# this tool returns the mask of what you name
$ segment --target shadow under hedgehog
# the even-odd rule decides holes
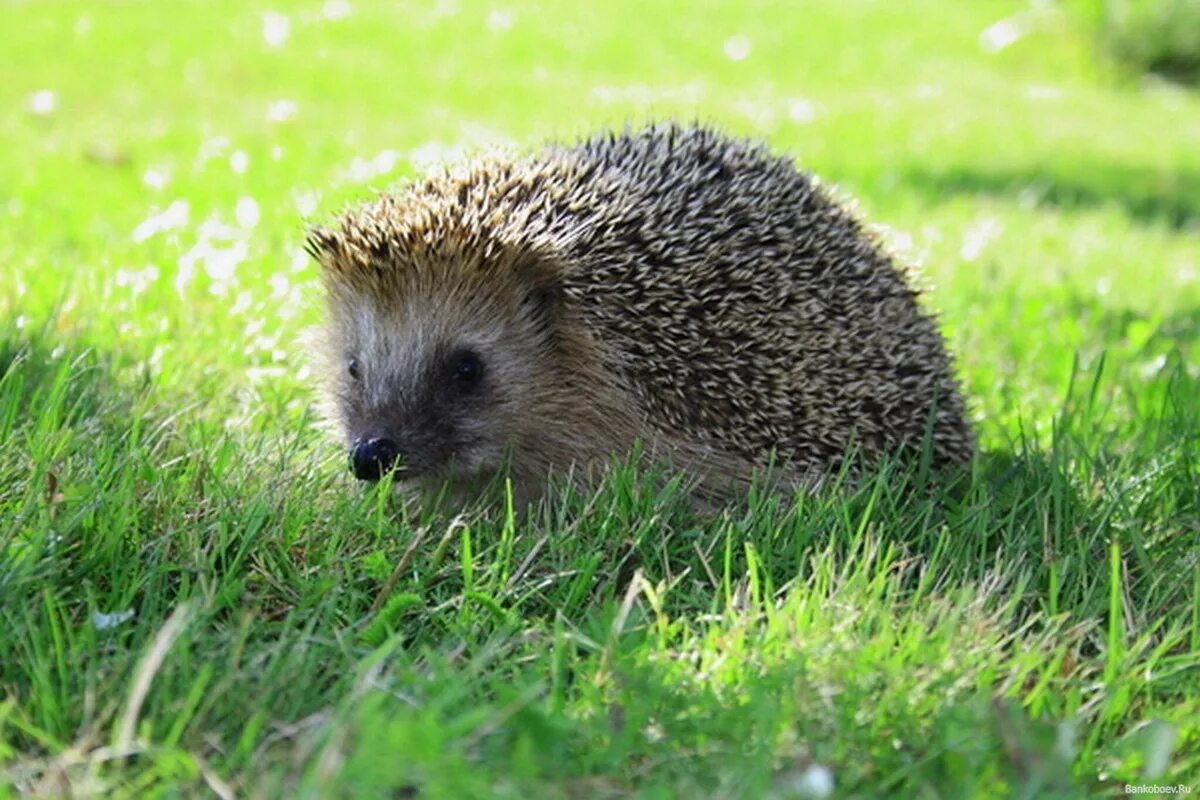
[[[308,248],[321,265],[329,315],[325,351],[331,398],[350,448],[353,473],[363,481],[388,477],[407,487],[439,492],[446,484],[461,498],[506,470],[521,502],[537,499],[552,474],[594,475],[615,457],[635,452],[666,459],[695,477],[702,492],[717,496],[737,490],[768,465],[788,484],[813,484],[839,470],[849,453],[866,465],[889,453],[929,451],[935,467],[965,463],[974,451],[973,434],[943,339],[903,275],[852,215],[789,161],[758,145],[697,126],[658,125],[543,149],[522,159],[485,159],[377,198],[310,232]]]

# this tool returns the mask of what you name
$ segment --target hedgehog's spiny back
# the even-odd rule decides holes
[[[853,445],[872,453],[920,443],[935,396],[939,411],[933,427],[935,458],[940,462],[968,459],[974,443],[942,338],[902,275],[850,214],[824,194],[817,182],[762,148],[699,128],[665,127],[592,140],[566,152],[623,184],[628,199],[619,212],[604,215],[571,253],[582,267],[570,279],[594,325],[620,343],[621,365],[656,420],[668,428],[733,449],[758,462],[774,447],[784,458],[828,469]]]

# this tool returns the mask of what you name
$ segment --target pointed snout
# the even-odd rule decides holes
[[[400,455],[399,447],[393,440],[386,438],[357,439],[352,446],[350,455],[351,469],[357,479],[367,481],[377,481],[385,474],[395,468]]]

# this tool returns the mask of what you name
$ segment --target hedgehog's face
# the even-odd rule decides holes
[[[543,293],[483,286],[456,287],[451,291],[424,289],[384,302],[370,296],[334,299],[333,366],[339,373],[337,395],[355,476],[364,480],[377,480],[387,474],[401,482],[435,488],[447,481],[459,485],[487,481],[500,470],[510,449],[520,446],[521,431],[537,418],[537,395],[553,372],[544,318],[550,301]]]

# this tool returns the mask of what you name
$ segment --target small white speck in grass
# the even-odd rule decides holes
[[[203,141],[199,149],[197,156],[196,166],[201,167],[210,160],[218,158],[224,155],[228,150],[231,144],[230,138],[223,136],[214,136]]]
[[[229,241],[237,237],[237,231],[233,228],[221,220],[218,215],[213,214],[201,223],[198,230],[200,241],[207,241],[218,240]]]
[[[160,278],[160,269],[152,263],[142,270],[118,270],[115,276],[115,282],[118,287],[129,287],[135,299]]]
[[[94,21],[90,14],[83,14],[76,20],[74,28],[75,35],[79,38],[83,38],[90,34],[94,27]]]
[[[203,254],[204,269],[212,282],[210,288],[214,295],[222,296],[228,293],[231,288],[236,285],[236,269],[246,258],[248,254],[247,245],[243,242],[235,242],[232,246],[225,248],[208,247]]]
[[[804,98],[793,98],[787,101],[787,116],[793,122],[800,124],[806,124],[812,122],[816,117],[816,108],[812,102]]]
[[[210,280],[210,290],[213,295],[224,296],[237,288],[236,269],[248,257],[248,246],[245,231],[234,228],[224,223],[214,215],[201,223],[197,232],[198,241],[178,259],[178,270],[175,285],[180,294],[184,294],[194,277],[198,267],[202,268]]]
[[[812,764],[798,778],[795,784],[795,788],[802,797],[821,798],[829,797],[832,793],[834,785],[833,773],[829,768],[818,764]]]
[[[488,13],[487,20],[487,24],[490,30],[499,33],[505,32],[511,29],[515,24],[515,15],[510,9],[495,8]]]
[[[91,617],[94,627],[99,631],[105,631],[116,627],[124,623],[133,618],[134,614],[133,609],[109,613],[99,612],[97,611],[92,613]]]
[[[1160,375],[1167,365],[1167,356],[1164,354],[1156,357],[1149,362],[1142,366],[1139,372],[1141,378],[1147,381],[1152,380]]]
[[[175,200],[164,210],[148,217],[136,226],[132,234],[133,242],[140,243],[160,233],[179,229],[187,224],[190,214],[190,206],[186,200]]]
[[[987,245],[1001,233],[1002,227],[997,218],[987,217],[977,221],[965,232],[960,254],[964,261],[974,261],[978,259]]]
[[[982,50],[987,53],[997,53],[1017,42],[1022,37],[1024,32],[1015,19],[1011,18],[1006,18],[995,23],[981,32],[979,38],[979,44]]]
[[[321,12],[322,17],[330,21],[339,21],[348,18],[353,12],[353,8],[351,4],[348,0],[328,0],[323,6]]]
[[[1102,276],[1097,279],[1095,287],[1096,294],[1102,297],[1108,295],[1111,290],[1111,278],[1107,276]]]
[[[19,315],[16,319],[14,324],[15,324],[17,330],[23,330],[29,323],[29,317],[25,315]]]
[[[1026,95],[1030,100],[1047,101],[1054,101],[1062,98],[1063,93],[1062,89],[1053,86],[1039,85],[1031,85],[1026,88]]]
[[[279,123],[286,122],[294,118],[298,110],[297,102],[289,99],[278,99],[268,103],[266,116],[268,121],[274,123]]]
[[[310,217],[315,213],[320,201],[320,195],[317,191],[311,190],[306,190],[293,193],[293,201],[296,208],[300,215],[304,217]]]
[[[286,275],[282,273],[275,273],[270,277],[268,282],[272,291],[272,297],[277,298],[281,298],[287,295],[291,285]]]
[[[382,151],[371,158],[356,157],[343,173],[343,179],[348,181],[357,183],[366,182],[378,177],[389,173],[394,170],[400,159],[400,154],[396,151],[391,149]]]
[[[731,37],[726,40],[723,45],[723,51],[727,58],[734,61],[742,61],[749,57],[752,51],[752,43],[749,37],[745,35],[740,34]]]
[[[1045,193],[1045,185],[1035,184],[1023,187],[1018,193],[1017,198],[1017,203],[1020,208],[1028,210],[1035,210],[1041,202]]]
[[[797,770],[786,773],[779,778],[774,789],[768,796],[776,800],[822,800],[831,796],[834,788],[834,775],[828,767],[818,764],[813,764],[802,770]]]
[[[289,270],[293,273],[298,273],[306,271],[309,267],[309,262],[310,258],[306,251],[301,248],[297,248],[293,250],[289,266]]]
[[[48,89],[40,89],[29,94],[26,100],[26,107],[30,113],[39,116],[47,116],[54,113],[58,107],[58,96],[55,91]]]
[[[243,340],[248,342],[243,352],[246,356],[253,357],[265,356],[273,361],[274,352],[280,352],[279,347],[279,334],[273,334],[262,333],[265,326],[260,314],[256,314],[249,320],[243,335]]]
[[[251,367],[246,370],[245,374],[248,380],[252,383],[256,383],[265,380],[276,380],[286,375],[286,369],[279,367]]]
[[[647,741],[653,744],[662,741],[666,736],[665,732],[661,726],[657,722],[652,722],[643,729],[643,733]]]
[[[235,206],[235,218],[239,226],[245,229],[253,228],[258,224],[260,217],[260,206],[254,198],[247,196],[243,196],[238,199]]]
[[[160,344],[155,347],[152,352],[147,363],[153,376],[161,374],[164,358],[167,348],[165,345]],[[163,330],[160,332],[164,333],[167,331]],[[162,322],[166,322],[165,318]]]
[[[237,296],[229,311],[230,316],[235,316],[244,314],[252,309],[253,305],[253,295],[247,291],[241,291]],[[261,320],[257,320],[258,324],[256,330],[261,330],[263,324]]]
[[[262,36],[267,46],[273,49],[281,48],[287,41],[290,36],[291,30],[290,18],[285,14],[273,11],[261,13],[262,31]]]
[[[244,174],[248,169],[250,160],[248,154],[244,151],[239,149],[235,151],[230,155],[229,162],[230,169],[236,174]]]
[[[190,258],[186,256],[179,258],[174,286],[178,294],[182,297],[186,296],[187,291],[195,277],[196,267],[196,259]]]
[[[166,187],[169,183],[171,179],[170,171],[164,167],[151,166],[144,171],[142,176],[142,180],[145,185],[156,190],[160,190]]]

